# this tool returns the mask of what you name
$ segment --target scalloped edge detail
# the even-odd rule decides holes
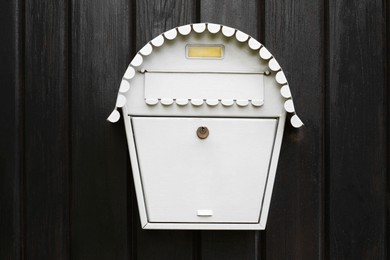
[[[262,47],[262,44],[258,41],[255,39],[251,37],[248,42],[248,46],[253,50],[257,50]]]
[[[164,32],[164,37],[169,40],[172,40],[176,38],[177,36],[177,32],[176,28],[174,28],[166,32]]]
[[[158,47],[162,46],[164,44],[164,40],[165,41],[163,36],[162,35],[158,35],[158,36],[154,38],[154,39],[150,41],[153,46]]]
[[[217,99],[207,99],[206,102],[207,105],[210,106],[217,106],[219,104],[219,100]]]
[[[111,123],[115,123],[119,121],[120,117],[120,114],[115,108],[111,113],[106,120],[110,122]]]
[[[262,100],[253,100],[252,99],[251,104],[256,107],[262,107],[260,106],[264,105],[264,101]]]
[[[206,29],[206,24],[204,23],[197,23],[192,25],[192,29],[197,33],[203,33]]]
[[[232,106],[234,104],[234,100],[232,99],[222,99],[221,102],[222,105],[228,107]]]
[[[275,58],[271,58],[269,61],[268,66],[272,71],[276,71],[275,72],[280,70],[281,68],[279,64],[276,60]]]
[[[127,101],[126,97],[123,95],[119,94],[117,98],[116,105],[116,107],[122,107],[126,105]]]
[[[174,99],[161,99],[160,102],[162,105],[167,106],[172,105],[174,101],[172,100]]]
[[[304,125],[300,118],[295,114],[291,117],[290,121],[291,125],[295,128],[299,128]]]
[[[284,85],[280,90],[281,95],[285,98],[291,98],[291,91],[289,87],[289,85]]]
[[[289,100],[285,101],[284,105],[284,109],[289,113],[294,113],[295,111],[294,105],[292,99],[287,99]]]
[[[218,24],[210,23],[208,23],[207,26],[208,31],[213,34],[218,33],[221,29],[222,26]]]
[[[140,54],[136,54],[134,58],[133,59],[130,64],[134,67],[138,67],[139,66],[143,63],[143,59],[141,55]]]
[[[132,79],[135,75],[135,69],[133,67],[129,66],[128,67],[123,77],[124,78],[128,80]]]
[[[122,80],[120,85],[119,92],[122,93],[126,93],[130,88],[130,83],[126,80]]]
[[[178,31],[181,35],[185,35],[184,36],[189,34],[190,33],[192,29],[191,30],[191,25],[189,24],[185,25],[184,25],[177,28]]]
[[[139,51],[143,56],[147,56],[151,54],[153,50],[153,48],[151,44],[149,43],[148,43]]]
[[[204,100],[202,99],[191,99],[191,104],[194,106],[202,106],[204,104]]]
[[[236,29],[226,26],[222,26],[222,32],[224,36],[229,37],[233,36],[235,33]]]
[[[249,100],[236,100],[236,104],[241,107],[244,107],[249,105]]]
[[[189,100],[187,99],[176,99],[175,101],[177,105],[182,106],[186,106],[189,102]]]
[[[262,59],[267,60],[269,60],[272,56],[272,55],[268,50],[266,47],[262,46],[259,51],[259,55]]]
[[[244,42],[248,40],[249,39],[249,35],[241,31],[237,30],[236,32],[236,36],[235,34],[237,41],[242,42]]]
[[[279,71],[275,76],[276,81],[280,84],[282,85],[287,83],[287,80],[285,74],[284,75],[283,71]]]
[[[158,104],[159,100],[157,99],[145,99],[145,103],[148,105],[153,106],[157,104]]]

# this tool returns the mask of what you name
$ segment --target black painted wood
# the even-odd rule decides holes
[[[380,0],[346,1],[249,1],[183,0],[179,1],[125,0],[105,1],[101,0],[57,1],[0,1],[0,108],[2,112],[0,119],[0,259],[271,259],[388,259],[389,229],[388,173],[389,165],[389,35],[390,5]],[[266,231],[161,231],[141,229],[135,197],[123,123],[109,124],[105,120],[114,106],[121,77],[136,51],[155,36],[172,27],[197,21],[222,23],[239,29],[259,39],[276,57],[287,75],[294,98],[296,109],[306,126],[294,131],[287,122]]]
[[[195,258],[193,257],[196,253],[197,248],[194,244],[194,240],[196,239],[194,231],[189,231],[183,230],[181,231],[158,230],[142,230],[138,210],[134,209],[136,213],[136,220],[134,223],[134,227],[136,234],[136,255],[135,259],[156,260],[168,260],[172,259],[183,260],[191,260]]]
[[[216,259],[233,260],[253,260],[262,259],[261,256],[262,245],[260,242],[260,231],[229,231],[226,230],[222,231],[201,231],[201,246],[200,251],[201,259],[208,260]]]
[[[178,1],[170,0],[163,1],[143,0],[136,0],[136,15],[137,19],[136,28],[136,44],[137,50],[141,49],[146,43],[161,33],[175,27],[196,21],[195,9],[195,1],[191,0],[182,0]],[[195,249],[194,245],[196,238],[194,231],[167,231],[145,230],[141,229],[141,225],[139,221],[139,216],[137,208],[132,209],[136,212],[137,222],[133,223],[133,231],[136,235],[136,241],[137,259],[142,260],[176,260],[193,259]],[[136,201],[132,205],[137,206]]]
[[[297,130],[292,128],[288,120],[286,125],[266,230],[266,253],[267,259],[318,259],[322,257],[324,236],[323,231],[324,215],[323,194],[324,165],[323,161],[324,139],[324,67],[324,10],[321,1],[265,1],[265,45],[276,58],[286,74],[295,103],[295,109],[305,125]]]
[[[20,31],[16,22],[20,22],[20,6],[18,1],[2,1],[0,4],[0,32],[2,32],[0,44],[0,80],[1,84],[0,105],[0,111],[2,111],[0,118],[0,259],[20,259],[21,255],[21,238],[20,234],[21,230],[20,216],[21,200],[20,202],[21,186],[20,184],[22,155],[20,130],[22,129],[21,111],[20,107],[23,100],[21,93],[23,85],[19,76],[20,72],[19,66],[22,54],[21,47]]]
[[[158,35],[168,30],[178,26],[196,22],[196,0],[166,0],[162,1],[144,0],[135,0],[136,4],[136,48],[138,52],[144,45]]]
[[[25,238],[24,245],[25,255],[32,259],[65,259],[69,257],[69,171],[70,167],[69,152],[69,119],[68,106],[69,98],[68,71],[69,67],[68,58],[68,5],[67,1],[40,1],[30,0],[25,2],[25,116],[25,128],[23,129],[25,142],[25,173],[24,210]]]
[[[328,62],[329,76],[329,83],[327,119],[329,150],[328,170],[329,188],[327,195],[329,202],[328,208],[329,214],[329,257],[333,259],[384,259],[388,256],[386,252],[387,248],[386,242],[388,231],[386,221],[386,168],[389,157],[386,148],[386,140],[389,128],[386,132],[386,108],[387,104],[384,68],[384,22],[383,15],[385,11],[384,2],[369,0],[356,2],[331,0],[329,4],[329,58]]]
[[[263,3],[254,0],[244,1],[227,0],[223,1],[213,0],[200,0],[200,14],[201,22],[206,22],[217,23],[232,27],[240,30],[254,37],[259,40],[261,32],[263,27],[262,20],[260,14],[262,13]]]
[[[131,45],[131,31],[133,18],[131,14],[131,8],[126,0],[105,1],[101,0],[84,0],[80,1],[72,1],[71,20],[72,41],[71,68],[72,84],[71,107],[72,119],[71,123],[72,131],[72,141],[71,145],[72,159],[72,167],[71,250],[71,259],[127,259],[131,253],[129,226],[131,226],[127,212],[128,180],[127,166],[128,160],[126,141],[123,123],[113,124],[108,123],[106,119],[115,105],[116,96],[121,79],[130,61]]]
[[[261,254],[260,231],[201,231],[201,260],[214,259],[224,259],[228,260],[239,259],[260,259]],[[200,18],[201,22],[212,22],[226,25],[243,31],[258,39],[263,25],[258,17],[262,7],[259,2],[253,0],[243,2],[231,0],[227,1],[207,0],[203,0],[200,4]]]
[[[387,157],[390,157],[390,25],[389,27],[390,21],[390,5],[387,1],[386,8],[386,14],[384,18],[386,26],[385,25],[386,31],[386,55],[387,53],[385,67],[386,68],[385,73],[385,86],[384,84],[385,92],[385,99],[387,107],[387,119],[386,124],[385,131],[387,131],[387,152],[386,150]],[[390,244],[390,198],[389,194],[390,188],[390,160],[387,158],[386,176],[385,177],[387,181],[386,185],[387,189],[386,204],[386,211],[387,215],[386,216],[387,232],[385,232],[386,236],[385,240],[387,240],[387,244],[385,244],[385,248],[387,245],[386,255],[387,259],[390,255],[390,250],[389,252]]]

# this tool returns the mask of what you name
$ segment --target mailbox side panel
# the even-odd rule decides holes
[[[126,107],[123,107],[122,112],[124,120],[129,152],[132,170],[134,183],[136,194],[139,211],[140,216],[141,226],[144,227],[147,223],[147,216],[141,181],[137,154],[135,146],[133,130],[130,118],[127,113]]]
[[[269,211],[271,200],[273,188],[275,180],[281,145],[283,137],[284,129],[286,118],[286,113],[283,113],[278,121],[278,125],[274,144],[272,157],[271,159],[268,177],[264,195],[263,198],[262,210],[260,218],[260,226],[265,229]]]

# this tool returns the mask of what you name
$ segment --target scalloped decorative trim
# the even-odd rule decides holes
[[[196,23],[198,24],[193,24],[192,26],[193,30],[197,33],[201,33],[205,31],[206,29],[206,24],[204,23]]]
[[[281,96],[287,99],[284,105],[284,109],[289,113],[294,113],[290,120],[293,127],[298,128],[304,124],[296,114],[289,86],[286,77],[279,64],[270,52],[258,41],[242,31],[223,25],[211,23],[197,23],[195,24],[189,24],[174,28],[159,35],[146,44],[135,56],[131,62],[124,75],[120,86],[115,109],[112,112],[107,119],[111,123],[117,122],[120,118],[120,114],[117,110],[117,108],[125,106],[127,101],[125,96],[121,94],[128,92],[131,86],[129,81],[134,77],[136,72],[134,67],[139,67],[143,62],[143,56],[147,56],[151,54],[154,47],[159,47],[163,45],[166,39],[171,40],[175,39],[178,34],[187,35],[193,30],[197,33],[202,33],[206,31],[214,34],[221,31],[224,36],[231,38],[234,34],[237,41],[242,43],[247,42],[249,48],[253,50],[259,50],[259,55],[261,59],[268,60],[268,66],[270,70],[276,72],[275,77],[276,82],[282,86],[280,90]],[[255,107],[260,107],[265,103],[261,100],[238,100],[184,99],[146,99],[145,103],[151,107],[160,103],[165,106],[169,106],[174,103],[180,106],[185,106],[190,103],[194,106],[201,106],[205,103],[209,106],[213,107],[220,104],[228,107],[234,104],[241,107],[246,107],[250,103]]]
[[[145,99],[145,103],[150,106],[154,106],[160,103],[165,106],[169,106],[174,104],[174,103],[178,105],[179,106],[184,106],[190,104],[197,107],[206,104],[212,107],[217,106],[220,104],[226,106],[233,106],[231,105],[235,104],[238,106],[243,107],[247,106],[251,104],[255,107],[259,107],[263,105],[265,103],[261,100],[230,100],[221,99],[223,100],[215,99]]]

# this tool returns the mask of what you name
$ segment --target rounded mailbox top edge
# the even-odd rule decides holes
[[[180,34],[182,38],[193,33],[198,35],[207,34],[220,34],[225,37],[234,38],[240,45],[247,41],[246,45],[249,50],[256,51],[259,53],[258,58],[266,62],[268,69],[274,73],[270,73],[267,69],[264,73],[265,76],[273,75],[275,81],[281,88],[280,93],[281,97],[288,99],[287,105],[285,105],[285,110],[290,113],[294,113],[290,121],[293,126],[298,128],[304,124],[302,122],[296,114],[294,107],[288,82],[285,74],[274,56],[269,52],[267,48],[253,37],[237,29],[227,26],[219,24],[205,22],[207,23],[198,23],[182,25],[168,30],[157,36],[140,49],[134,57],[127,69],[124,75],[119,89],[118,94],[128,92],[131,87],[131,82],[135,74],[139,73],[143,73],[141,66],[143,63],[143,57],[149,56],[153,56],[153,48],[163,46],[166,38],[169,41],[174,41],[181,37],[176,37]],[[118,121],[120,117],[116,109],[119,107],[123,107],[127,101],[122,95],[120,95],[114,110],[107,119],[109,121],[113,123]],[[263,101],[259,100],[253,101],[249,100],[254,106],[262,107]],[[174,101],[182,106],[191,104],[191,102]],[[145,101],[147,105],[153,105],[157,102],[151,102],[151,100]],[[173,103],[165,100],[161,104],[170,105]],[[237,104],[242,106],[248,102],[239,101]],[[199,105],[196,101],[194,105]],[[227,102],[220,102],[223,104]]]

